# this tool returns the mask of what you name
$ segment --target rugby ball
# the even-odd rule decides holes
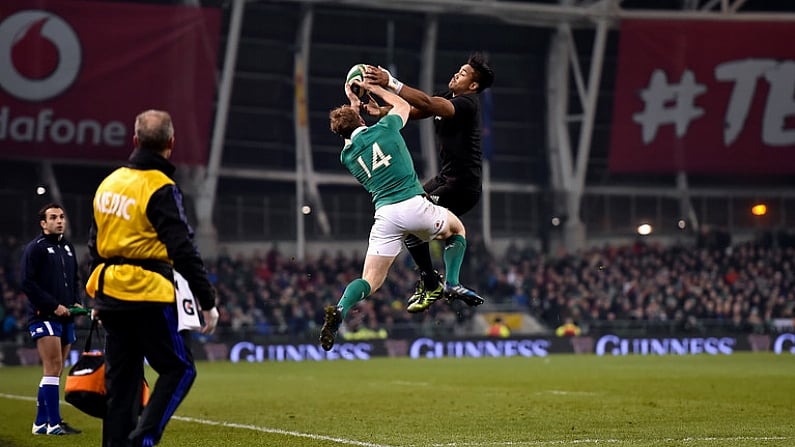
[[[348,72],[346,78],[346,83],[350,86],[353,93],[357,96],[361,98],[366,94],[366,90],[352,83],[356,81],[364,82],[365,64],[355,64]]]

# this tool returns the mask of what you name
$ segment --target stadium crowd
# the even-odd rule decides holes
[[[666,246],[639,242],[630,245],[593,248],[576,255],[564,255],[553,258],[542,256],[532,250],[510,247],[503,262],[491,264],[485,284],[480,284],[486,295],[497,300],[509,297],[515,305],[526,308],[553,328],[569,317],[581,325],[619,321],[639,321],[672,324],[680,330],[702,331],[704,322],[717,322],[729,330],[744,332],[767,332],[773,318],[792,318],[795,305],[795,272],[793,268],[795,248],[776,246],[759,242],[751,242],[725,247],[703,247],[680,245]]]
[[[757,241],[718,248],[677,245],[668,246],[638,242],[629,245],[592,248],[577,254],[558,253],[554,256],[542,254],[532,248],[512,243],[501,257],[492,256],[476,237],[469,250],[462,278],[502,310],[510,309],[530,313],[553,330],[569,318],[583,327],[630,321],[672,324],[682,330],[698,331],[705,321],[720,321],[726,329],[747,332],[768,332],[773,318],[795,318],[795,248]],[[313,337],[322,323],[322,310],[325,305],[336,303],[346,284],[360,274],[362,255],[354,252],[318,253],[300,262],[276,249],[250,256],[232,256],[224,253],[208,263],[211,279],[218,291],[221,331],[246,331],[249,335]],[[400,255],[383,288],[362,304],[348,321],[349,330],[363,329],[396,337],[406,328],[423,333],[464,331],[475,310],[458,303],[437,303],[426,313],[410,314],[405,311],[405,300],[414,288],[416,277],[409,256]],[[18,287],[18,264],[23,243],[12,237],[3,237],[0,246],[0,288],[2,295],[0,339],[24,339],[26,326],[26,298]],[[87,260],[81,258],[84,278],[88,268]]]

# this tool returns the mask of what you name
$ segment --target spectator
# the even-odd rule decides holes
[[[502,338],[506,338],[510,336],[511,331],[508,325],[504,323],[503,319],[499,316],[494,318],[494,319],[487,332],[488,337]]]
[[[567,317],[562,325],[557,328],[555,332],[557,337],[569,337],[580,336],[582,331],[580,327],[576,325],[574,321],[571,317]]]

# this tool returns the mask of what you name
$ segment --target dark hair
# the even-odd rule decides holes
[[[138,144],[140,148],[156,151],[161,151],[167,147],[170,139],[174,136],[174,130],[172,120],[170,116],[167,112],[156,110],[149,110],[137,115],[135,123],[135,134],[138,139]]]
[[[330,111],[329,115],[330,123],[330,130],[334,133],[344,138],[349,138],[355,129],[361,126],[361,118],[359,112],[349,105],[343,105]]]
[[[479,93],[492,85],[494,81],[494,72],[487,62],[487,56],[481,52],[474,52],[469,57],[467,64],[473,68],[475,74],[474,78],[478,83],[478,87],[477,92]]]
[[[45,205],[38,211],[38,215],[39,221],[46,221],[46,212],[48,209],[52,209],[54,208],[63,210],[64,209],[61,205],[57,203],[52,202]]]

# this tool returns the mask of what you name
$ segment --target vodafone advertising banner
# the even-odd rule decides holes
[[[176,147],[171,161],[184,164],[203,164],[207,161],[216,83],[216,62],[220,23],[219,10],[190,7],[56,0],[3,0],[0,4],[0,156],[7,158],[89,159],[93,160],[124,161],[131,151],[135,116],[146,109],[162,109],[171,113],[175,127]]]
[[[628,20],[621,23],[619,57],[616,82],[609,168],[614,172],[674,172],[742,174],[783,174],[795,172],[795,45],[795,28],[789,23]]]

